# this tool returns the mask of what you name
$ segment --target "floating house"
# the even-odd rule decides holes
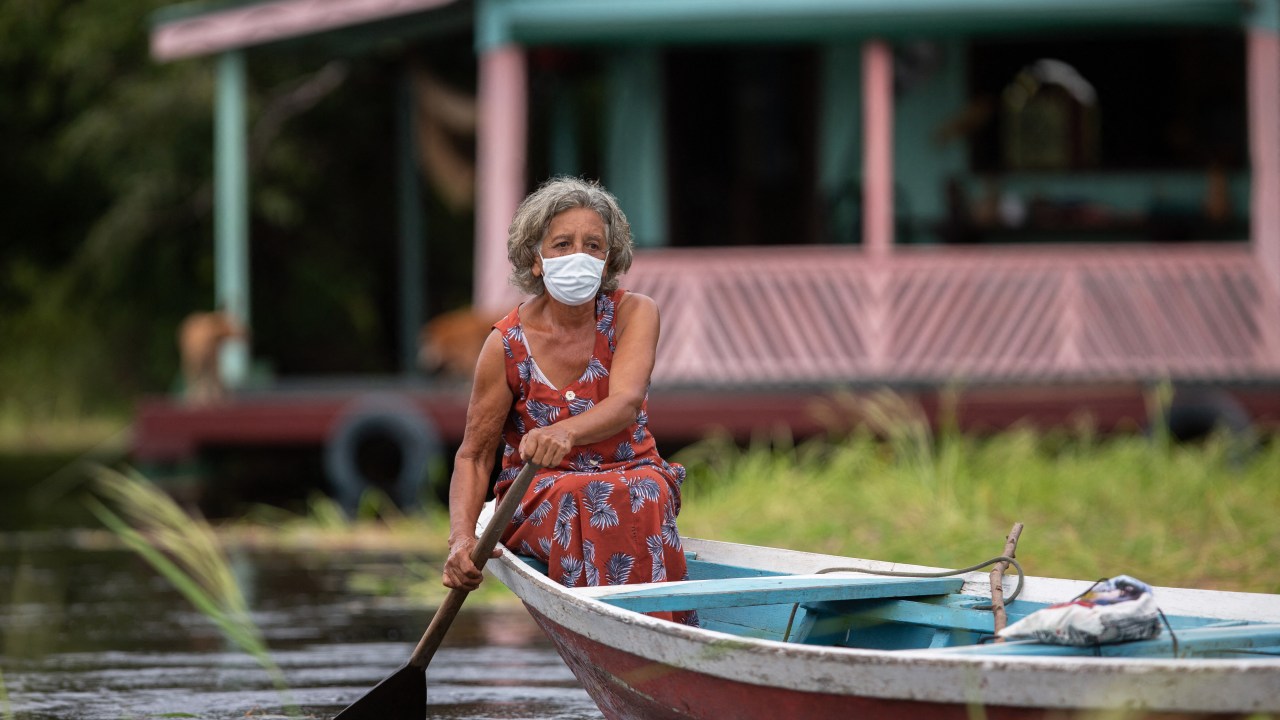
[[[158,62],[216,55],[218,302],[248,318],[244,66],[251,52],[322,36],[413,44],[447,32],[473,34],[476,71],[474,306],[504,310],[518,300],[506,281],[505,230],[518,201],[545,176],[561,173],[597,176],[620,197],[641,247],[625,286],[655,296],[663,310],[663,331],[654,383],[655,414],[667,397],[672,425],[694,416],[707,424],[808,423],[803,405],[835,387],[967,388],[975,403],[970,410],[995,423],[1025,414],[1061,419],[1078,407],[1140,419],[1143,387],[1162,381],[1221,389],[1220,399],[1257,418],[1274,415],[1271,387],[1280,369],[1280,0],[609,0],[271,0],[172,7],[156,16],[150,40]],[[406,274],[402,308],[406,365],[421,321],[421,291]],[[401,211],[403,258],[411,264],[427,241],[410,199]],[[406,136],[404,184],[422,183]]]

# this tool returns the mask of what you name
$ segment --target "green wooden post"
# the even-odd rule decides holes
[[[818,163],[819,173],[819,187],[827,215],[824,219],[829,242],[855,244],[860,240],[862,151],[861,138],[862,126],[861,109],[861,47],[853,45],[827,45],[822,55],[822,93]]]
[[[239,51],[228,51],[218,58],[215,115],[215,301],[217,306],[229,313],[247,328],[251,327],[248,242],[249,224],[246,113],[246,77],[244,55]],[[247,340],[234,339],[221,345],[220,373],[225,386],[232,388],[243,386],[248,377],[250,352]]]
[[[401,84],[398,105],[398,128],[396,150],[398,197],[400,340],[399,344],[402,375],[413,375],[417,370],[418,338],[423,322],[423,309],[425,265],[424,238],[426,221],[421,202],[421,181],[416,162],[417,148],[414,137],[414,101],[411,72],[406,65]]]
[[[631,224],[634,240],[639,247],[666,245],[667,224],[665,121],[661,54],[656,48],[623,49],[611,57],[609,72],[606,131],[605,185],[617,196]]]
[[[562,175],[577,176],[582,172],[578,144],[578,135],[580,131],[578,119],[578,108],[573,87],[568,82],[560,81],[553,85],[552,113],[549,142],[550,167],[552,175]]]

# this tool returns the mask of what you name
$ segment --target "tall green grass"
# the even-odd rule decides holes
[[[249,608],[233,571],[212,529],[202,519],[190,516],[162,491],[139,475],[122,473],[100,466],[91,467],[94,494],[86,499],[90,509],[123,543],[145,560],[191,603],[193,607],[213,623],[227,641],[255,659],[280,694],[290,716],[301,716],[290,697],[283,673],[271,656],[260,630],[252,620]]]
[[[3,676],[3,672],[0,672],[0,712],[5,720],[13,720],[14,716],[4,680]]]
[[[1088,431],[1042,433],[1023,428],[988,437],[962,435],[947,423],[935,434],[921,412],[890,396],[881,396],[862,409],[865,422],[846,435],[794,443],[784,436],[739,448],[725,440],[707,440],[674,456],[689,469],[679,527],[689,536],[948,567],[963,566],[999,554],[1013,522],[1026,523],[1016,554],[1029,574],[1090,579],[1126,573],[1155,584],[1280,593],[1280,444],[1268,443],[1242,449],[1236,438],[1216,437],[1199,444],[1175,444],[1164,434],[1100,437]]]

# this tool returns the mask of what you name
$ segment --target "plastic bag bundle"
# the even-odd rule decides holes
[[[998,633],[1001,638],[1012,640],[1028,639],[1050,644],[1082,646],[1150,639],[1161,633],[1160,615],[1150,586],[1132,577],[1121,575],[1101,582],[1074,600],[1041,609],[1010,625]]]

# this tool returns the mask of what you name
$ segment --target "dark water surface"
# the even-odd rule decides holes
[[[309,717],[330,718],[404,663],[435,608],[413,597],[409,560],[395,554],[359,552],[240,552],[232,555],[233,568],[289,689],[284,697],[253,658],[227,644],[214,626],[147,565],[128,551],[87,549],[67,533],[0,534],[0,669],[3,673],[0,718],[6,720],[110,720],[173,717],[232,718],[280,716],[291,703]],[[428,670],[428,718],[520,718],[597,719],[602,716],[518,602],[465,606]]]

